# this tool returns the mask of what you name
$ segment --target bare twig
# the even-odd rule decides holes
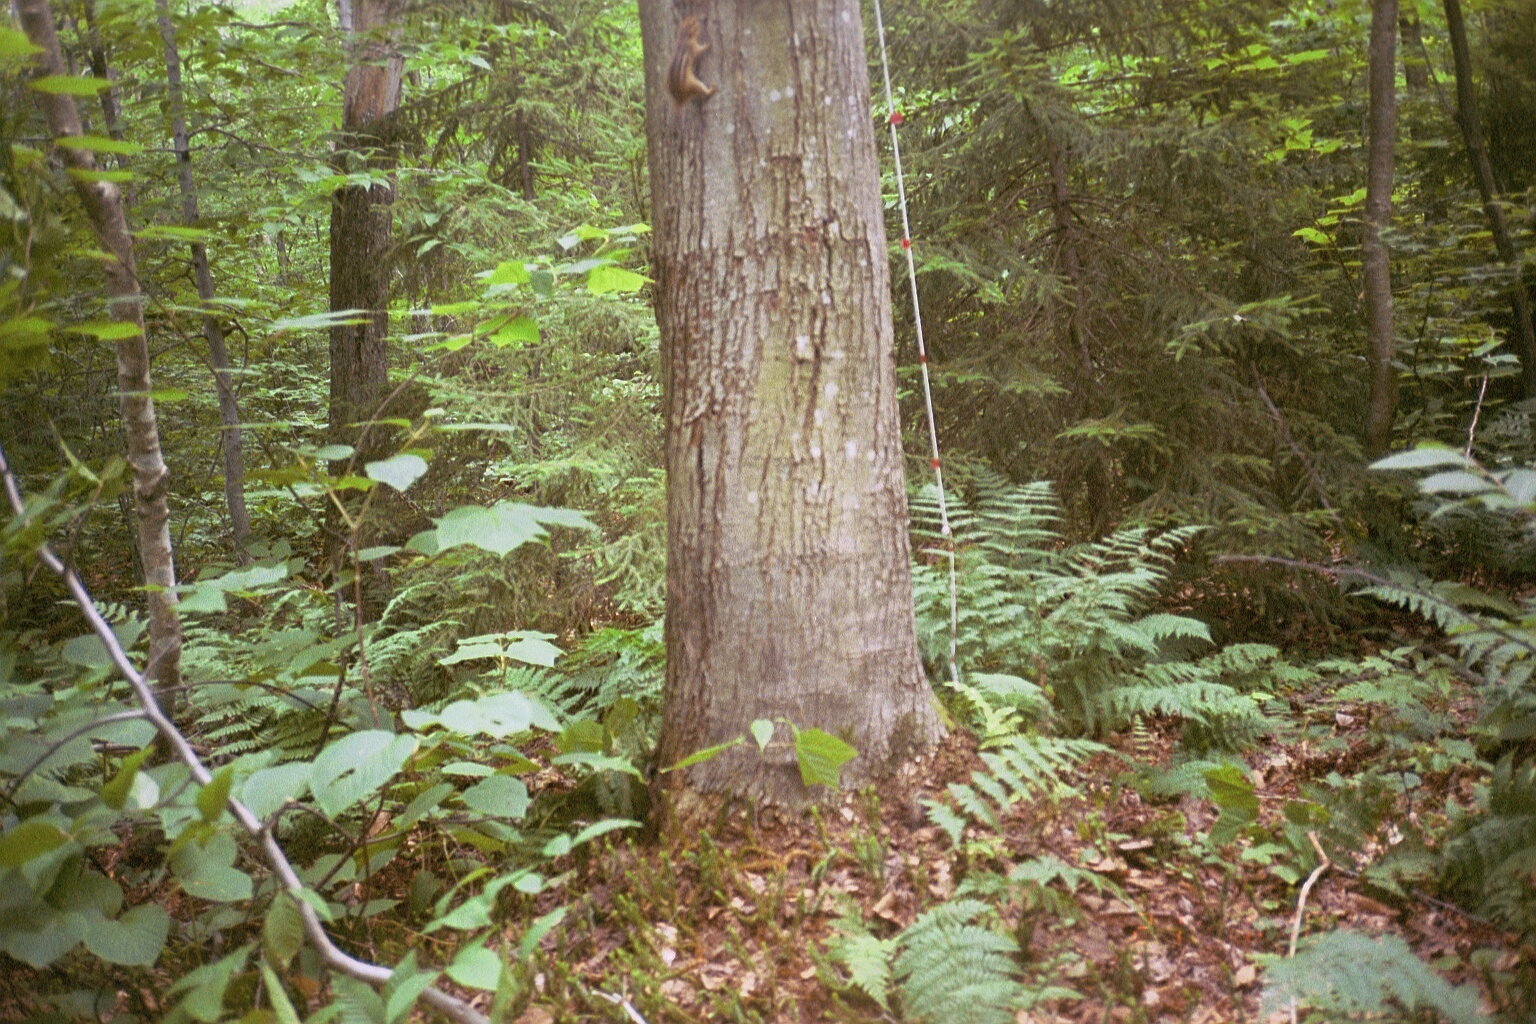
[[[164,738],[173,754],[187,766],[194,781],[207,786],[214,778],[184,735],[162,710],[150,683],[135,667],[74,570],[63,563],[48,546],[42,545],[35,551],[40,561],[62,578],[76,604],[108,652],[113,663],[132,688],[145,717]],[[312,906],[302,898],[305,886],[273,835],[246,805],[231,795],[226,803],[233,818],[260,846],[265,859],[284,889],[295,896],[307,937],[328,967],[348,976],[377,986],[388,982],[394,972],[389,968],[357,959],[335,946]],[[435,987],[426,989],[421,996],[428,1004],[459,1024],[489,1024],[488,1018],[463,1001]],[[17,516],[25,516],[26,509],[15,479],[0,446],[0,473],[8,499]]]
[[[647,1024],[646,1020],[636,1009],[629,1000],[623,997],[596,990],[594,994],[616,1006],[620,1006],[633,1024]]]
[[[1490,376],[1485,372],[1482,377],[1480,388],[1473,416],[1468,428],[1467,441],[1464,451],[1464,455],[1469,458],[1471,457],[1475,439],[1475,433],[1479,420]]]
[[[1315,831],[1308,831],[1307,837],[1319,858],[1319,862],[1305,881],[1300,891],[1295,914],[1292,922],[1289,939],[1287,959],[1295,956],[1307,900],[1314,885],[1321,875],[1332,866],[1331,860],[1321,846]],[[1295,997],[1290,998],[1290,1016],[1293,1024],[1297,1021],[1297,1009]]]

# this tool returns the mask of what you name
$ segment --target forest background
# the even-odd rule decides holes
[[[633,5],[586,0],[234,5],[28,0],[0,36],[0,439],[12,489],[0,573],[0,958],[15,1019],[341,1021],[627,1019],[1183,1020],[1417,1018],[1528,1020],[1536,1010],[1536,623],[1532,603],[1536,361],[1528,289],[1536,173],[1536,6],[1527,0],[1431,3],[893,1],[885,10],[928,355],[959,564],[958,679],[949,681],[950,595],[899,248],[891,248],[920,642],[952,735],[894,790],[869,787],[804,813],[728,804],[703,835],[651,835],[645,827],[662,704],[666,505],[640,31]],[[90,197],[116,186],[141,296],[124,303]],[[178,676],[151,642],[171,592],[155,584],[158,546],[173,554],[182,643]],[[789,723],[805,783],[836,786],[845,745]],[[153,403],[167,489],[147,495],[143,411]],[[187,745],[159,741],[141,705],[153,683]],[[38,17],[57,30],[56,74],[38,79]]]

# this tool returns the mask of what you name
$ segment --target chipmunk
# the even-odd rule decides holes
[[[678,25],[678,38],[666,80],[667,87],[676,103],[680,106],[695,98],[706,99],[712,95],[715,89],[701,81],[696,72],[697,60],[710,48],[708,43],[700,40],[703,25],[698,15],[688,15]]]

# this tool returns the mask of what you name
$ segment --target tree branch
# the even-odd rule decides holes
[[[136,669],[75,571],[63,563],[45,543],[35,551],[39,560],[62,578],[74,601],[108,651],[114,665],[130,685],[142,709],[142,714],[163,736],[173,754],[187,766],[193,779],[201,786],[211,783],[213,776],[177,726],[165,715],[147,678]],[[375,986],[385,984],[393,975],[391,969],[352,957],[334,944],[312,906],[301,897],[305,887],[275,837],[243,802],[231,796],[226,805],[237,823],[260,845],[264,858],[285,889],[295,896],[306,934],[327,967]],[[424,990],[423,1000],[458,1024],[489,1024],[488,1018],[458,998],[434,987]],[[0,445],[0,473],[9,502],[18,517],[26,516],[25,503]]]

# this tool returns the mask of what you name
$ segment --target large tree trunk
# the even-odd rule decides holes
[[[1368,327],[1369,384],[1364,433],[1366,453],[1374,458],[1388,451],[1397,403],[1397,377],[1391,362],[1396,351],[1389,255],[1382,234],[1391,227],[1396,125],[1396,72],[1397,0],[1373,0],[1369,54],[1369,107],[1367,137],[1367,194],[1362,246],[1365,307]]]
[[[127,458],[132,470],[139,552],[148,594],[150,644],[149,668],[168,708],[174,704],[174,689],[180,684],[181,630],[176,605],[174,562],[169,527],[168,493],[169,473],[162,457],[153,401],[149,354],[144,331],[142,303],[132,244],[118,187],[111,182],[88,180],[99,169],[90,150],[58,146],[57,155],[75,174],[71,182],[90,220],[102,250],[112,257],[102,262],[112,320],[132,327],[136,333],[116,341],[117,373]],[[39,76],[67,74],[47,0],[23,0],[17,5],[23,27],[33,44],[42,49],[37,58]],[[78,111],[70,94],[35,93],[54,138],[82,135]]]
[[[664,764],[741,734],[755,718],[774,718],[843,735],[860,751],[849,777],[876,777],[935,741],[940,731],[915,641],[886,243],[858,0],[709,0],[691,7],[711,48],[697,68],[714,95],[679,104],[667,87],[682,13],[667,0],[642,0],[657,315],[662,337],[668,485],[667,676],[660,758]],[[760,756],[751,744],[690,770],[692,786],[794,802],[807,796],[787,745]]]
[[[202,317],[203,332],[209,348],[222,424],[221,446],[224,472],[224,489],[236,557],[243,565],[251,560],[245,546],[250,534],[250,521],[244,493],[242,436],[239,413],[224,333],[211,304],[215,294],[206,248],[201,241],[193,241],[190,247],[197,292],[205,307]],[[167,78],[167,97],[172,126],[173,144],[177,159],[183,222],[193,228],[199,218],[198,199],[192,168],[179,56],[168,0],[156,0],[157,21],[163,43]]]
[[[1503,208],[1498,198],[1498,190],[1479,119],[1465,23],[1459,0],[1443,0],[1453,58],[1457,100],[1456,119],[1464,140],[1482,202],[1500,259],[1513,271],[1512,311],[1515,324],[1515,349],[1521,363],[1523,392],[1526,398],[1536,397],[1536,327],[1518,256]]]
[[[370,185],[344,185],[333,194],[330,224],[330,306],[333,311],[361,310],[363,322],[332,326],[330,333],[331,381],[330,426],[333,439],[355,443],[359,437],[347,425],[368,419],[384,395],[388,369],[387,345],[393,185],[381,182]],[[380,39],[362,39],[344,82],[343,132],[345,145],[355,153],[366,154],[364,161],[344,169],[388,168],[388,158],[376,133],[377,123],[397,109],[401,93],[404,60]],[[387,0],[360,0],[350,6],[350,34],[366,37],[390,22],[391,12]]]

